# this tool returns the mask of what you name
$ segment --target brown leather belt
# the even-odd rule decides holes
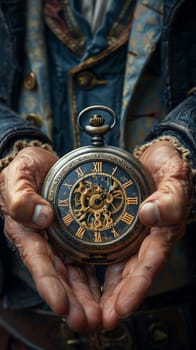
[[[130,318],[121,321],[118,327],[112,331],[100,331],[95,334],[77,334],[71,331],[60,317],[48,312],[37,310],[10,310],[4,308],[2,302],[0,302],[0,326],[6,330],[10,335],[18,339],[32,349],[39,350],[112,350],[170,350],[195,350],[194,336],[195,330],[195,319],[196,303],[188,299],[186,304],[185,302],[172,306],[165,306],[141,311],[136,313]],[[0,341],[0,349],[3,349],[1,339]],[[6,338],[4,340],[6,345]]]
[[[28,346],[33,349],[40,350],[44,350],[69,349],[69,347],[62,346],[61,341],[66,344],[66,342],[70,340],[75,338],[74,334],[67,328],[65,323],[62,322],[61,318],[53,314],[41,313],[30,310],[10,310],[3,307],[1,301],[0,306],[0,323],[1,327],[5,329],[9,334],[16,338],[20,339],[20,341]]]

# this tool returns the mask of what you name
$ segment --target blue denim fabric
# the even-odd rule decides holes
[[[164,135],[176,136],[180,142],[182,144],[192,152],[193,167],[196,168],[196,161],[194,156],[196,152],[196,95],[192,95],[182,102],[167,115],[162,122],[155,126],[151,133],[149,135],[146,140],[149,141],[157,137]]]
[[[159,125],[154,128],[148,137],[147,141],[162,135],[172,135],[177,137],[184,146],[191,150],[193,167],[196,168],[196,98],[194,94],[192,97],[187,98],[187,92],[192,88],[196,86],[196,26],[194,6],[195,4],[194,0],[165,0],[165,13],[163,25],[162,44],[162,66],[165,85],[165,100],[168,108],[169,114]]]
[[[163,22],[162,47],[163,74],[165,85],[165,98],[169,111],[173,108],[187,97],[187,91],[191,88],[196,85],[196,37],[195,6],[195,0],[165,0],[165,14]]]
[[[77,114],[84,108],[91,105],[106,105],[114,110],[119,117],[121,112],[123,80],[124,74],[126,51],[126,44],[110,56],[110,57],[100,64],[98,63],[91,65],[91,68],[86,70],[88,72],[93,73],[96,79],[103,79],[107,81],[107,85],[101,85],[91,90],[82,89],[78,84],[77,79],[78,74],[74,74],[74,78],[70,78],[71,74],[67,72],[84,61],[84,57],[78,57],[70,53],[64,45],[55,37],[53,33],[49,32],[48,37],[49,54],[51,71],[50,75],[51,79],[51,84],[53,112],[53,124],[54,122],[53,135],[54,145],[59,154],[62,155],[74,148],[73,141],[73,131],[75,127],[71,118],[71,114],[72,106],[71,106],[63,101],[70,101],[69,93],[70,93],[69,85],[70,83],[69,79],[72,79],[75,92],[75,98],[77,109]],[[105,143],[117,146],[119,145],[119,122],[111,134],[105,136]],[[80,140],[79,145],[83,146],[89,144],[90,138],[84,133],[80,133]],[[58,104],[54,102],[58,100]]]
[[[0,102],[0,136],[1,134],[0,141],[0,158],[5,157],[11,150],[13,145],[16,141],[21,139],[29,141],[38,140],[42,142],[51,144],[51,142],[45,134],[44,134],[37,128],[32,126],[30,122],[22,120],[16,112],[5,104]]]
[[[0,40],[1,44],[0,49],[0,158],[4,157],[9,151],[15,141],[22,138],[29,139],[29,140],[36,139],[45,142],[50,142],[48,138],[36,128],[26,121],[22,120],[17,113],[17,108],[18,94],[20,90],[21,78],[23,69],[24,47],[25,21],[25,0],[7,0],[9,1],[0,0]]]
[[[17,138],[24,137],[26,127],[26,123],[12,110],[17,110],[16,106],[18,87],[21,80],[21,74],[23,67],[23,60],[24,50],[23,46],[24,30],[25,0],[0,0],[0,40],[1,44],[0,51],[1,62],[0,67],[0,99],[5,102],[10,111],[5,110],[5,104],[1,104],[0,114],[1,128],[0,132],[1,146],[0,151],[6,150],[8,138],[10,143]],[[179,1],[165,0],[165,14],[163,36],[162,46],[163,52],[163,70],[166,83],[165,90],[165,94],[169,110],[185,99],[187,90],[196,85],[195,67],[196,57],[195,29],[194,12],[192,9],[194,5],[194,0]],[[195,145],[196,129],[195,124],[195,114],[187,111],[186,116],[183,120],[183,128],[190,131],[182,133],[181,142],[186,146],[192,145],[193,164],[196,160]],[[172,115],[173,126],[171,131],[168,125],[168,132],[178,137],[178,130],[177,126],[180,121],[179,116],[174,112]],[[32,127],[35,137],[40,140],[45,139],[37,128]],[[187,14],[186,21],[181,21],[177,19],[185,13]],[[16,126],[18,131],[17,137],[13,132]],[[156,137],[157,133],[157,127],[151,137]],[[164,133],[167,133],[167,126],[164,124]],[[186,103],[186,109],[191,105]],[[179,55],[184,58],[179,60]],[[188,129],[191,124],[192,128]],[[180,33],[180,40],[178,39]],[[17,16],[15,15],[17,10]]]
[[[23,59],[24,55],[24,51],[23,44],[25,32],[25,0],[13,1],[7,0],[9,1],[0,1],[0,28],[1,50],[0,55],[1,59],[0,64],[0,101],[6,101],[7,104],[14,106],[17,99],[18,85],[22,68]],[[15,15],[17,10],[17,16]]]

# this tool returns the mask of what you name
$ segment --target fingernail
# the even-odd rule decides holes
[[[143,220],[145,224],[150,225],[150,226],[153,225],[158,224],[160,221],[160,214],[156,202],[148,202],[150,203],[145,203],[141,208],[140,212]]]
[[[38,204],[35,207],[32,219],[32,222],[37,225],[41,227],[41,228],[45,228],[47,226],[49,219],[49,217],[51,213],[51,211],[49,207]]]

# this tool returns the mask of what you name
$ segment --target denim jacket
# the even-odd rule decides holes
[[[194,0],[164,0],[164,7],[163,31],[161,40],[162,52],[162,63],[163,75],[165,83],[165,101],[167,105],[169,114],[160,124],[153,129],[148,138],[149,140],[165,134],[173,135],[177,137],[184,146],[190,149],[192,156],[192,161],[195,168],[196,164],[196,134],[195,111],[195,102],[196,98],[194,94],[187,98],[187,92],[191,90],[196,84],[195,61],[196,63],[196,44],[194,11],[192,11],[194,4]],[[0,153],[2,158],[5,155],[15,141],[22,138],[31,139],[38,139],[44,142],[49,141],[44,133],[27,121],[21,119],[17,113],[18,87],[21,83],[23,68],[25,24],[25,0],[0,0],[0,36],[1,42],[0,55],[1,59],[0,70],[0,117],[1,121],[0,140]],[[122,146],[124,141],[122,137]],[[127,78],[125,75],[125,82]]]

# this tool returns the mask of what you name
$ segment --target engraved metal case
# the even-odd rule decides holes
[[[49,240],[62,252],[80,262],[98,264],[107,264],[119,261],[137,252],[142,241],[148,233],[149,229],[142,224],[138,217],[138,210],[141,203],[153,190],[153,182],[148,172],[140,162],[126,151],[116,147],[104,146],[104,135],[109,132],[115,127],[117,120],[116,115],[112,109],[104,106],[91,106],[84,109],[78,116],[79,128],[91,136],[91,145],[78,148],[63,156],[51,169],[46,177],[43,187],[43,196],[50,202],[55,214],[55,219],[48,231]],[[113,117],[107,125],[100,114],[93,114],[85,125],[83,116],[92,111],[103,111]]]

